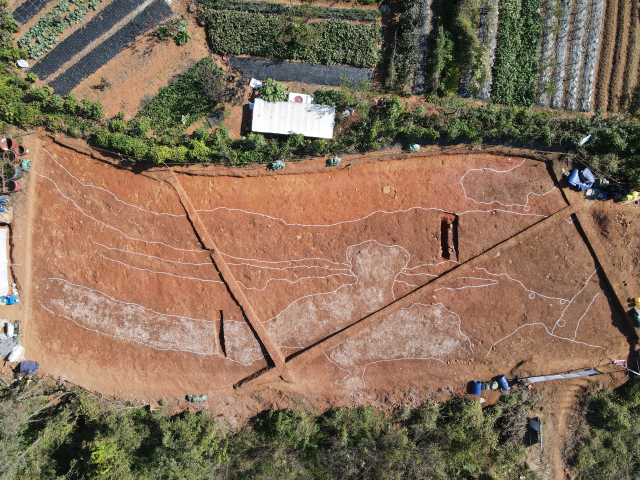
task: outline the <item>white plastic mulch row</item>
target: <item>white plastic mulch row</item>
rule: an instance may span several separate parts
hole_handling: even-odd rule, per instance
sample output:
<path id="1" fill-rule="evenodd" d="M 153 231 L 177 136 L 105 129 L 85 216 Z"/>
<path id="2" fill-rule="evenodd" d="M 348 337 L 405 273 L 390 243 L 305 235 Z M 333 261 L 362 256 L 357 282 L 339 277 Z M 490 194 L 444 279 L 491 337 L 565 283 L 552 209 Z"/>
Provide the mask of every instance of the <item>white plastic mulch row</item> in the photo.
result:
<path id="1" fill-rule="evenodd" d="M 556 53 L 555 57 L 556 63 L 556 69 L 553 84 L 553 89 L 550 106 L 553 108 L 562 108 L 563 93 L 564 93 L 563 85 L 565 76 L 566 68 L 567 45 L 571 23 L 570 22 L 570 16 L 572 4 L 572 0 L 559 0 L 561 12 L 558 18 L 558 34 L 556 42 Z"/>
<path id="2" fill-rule="evenodd" d="M 498 0 L 486 0 L 481 10 L 479 31 L 480 49 L 479 67 L 481 70 L 478 80 L 478 97 L 485 100 L 489 100 L 492 84 L 492 68 L 494 64 L 497 34 L 498 24 Z M 478 76 L 478 71 L 475 75 Z"/>
<path id="3" fill-rule="evenodd" d="M 557 0 L 547 0 L 543 13 L 543 31 L 541 41 L 541 51 L 539 63 L 539 82 L 537 100 L 537 104 L 543 106 L 547 106 L 549 89 L 551 76 L 553 69 L 553 50 L 555 46 L 555 26 L 557 19 L 555 11 Z"/>
<path id="4" fill-rule="evenodd" d="M 589 0 L 576 0 L 576 5 L 575 16 L 570 41 L 571 45 L 568 65 L 569 69 L 565 102 L 565 109 L 570 110 L 574 110 L 577 108 L 579 80 L 583 69 L 583 63 L 584 41 L 586 30 L 587 15 L 589 8 Z"/>
<path id="5" fill-rule="evenodd" d="M 589 23 L 587 31 L 586 52 L 583 68 L 583 79 L 578 108 L 582 111 L 591 111 L 592 105 L 596 67 L 598 60 L 600 36 L 603 22 L 604 0 L 592 0 L 589 15 Z"/>

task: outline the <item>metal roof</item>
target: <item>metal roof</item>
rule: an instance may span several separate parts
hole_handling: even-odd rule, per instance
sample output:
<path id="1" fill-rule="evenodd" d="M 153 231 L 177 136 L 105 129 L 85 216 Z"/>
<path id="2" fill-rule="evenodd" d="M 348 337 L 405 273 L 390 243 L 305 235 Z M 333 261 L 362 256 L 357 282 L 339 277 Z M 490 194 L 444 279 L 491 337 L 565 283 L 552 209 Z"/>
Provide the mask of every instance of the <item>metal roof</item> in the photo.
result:
<path id="1" fill-rule="evenodd" d="M 256 97 L 253 110 L 252 127 L 253 132 L 263 133 L 286 134 L 298 133 L 308 137 L 332 139 L 335 117 L 335 107 L 331 106 L 289 102 L 268 102 Z"/>

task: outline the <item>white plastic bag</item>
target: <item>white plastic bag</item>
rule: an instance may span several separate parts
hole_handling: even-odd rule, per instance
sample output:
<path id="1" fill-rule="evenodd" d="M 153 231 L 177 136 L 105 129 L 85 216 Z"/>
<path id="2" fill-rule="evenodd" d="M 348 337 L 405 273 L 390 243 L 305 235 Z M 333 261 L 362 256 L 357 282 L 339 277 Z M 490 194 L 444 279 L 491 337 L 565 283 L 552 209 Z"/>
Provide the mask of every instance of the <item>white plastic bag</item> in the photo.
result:
<path id="1" fill-rule="evenodd" d="M 25 351 L 24 347 L 20 345 L 16 345 L 12 350 L 7 359 L 10 362 L 20 362 L 24 360 L 25 356 Z"/>

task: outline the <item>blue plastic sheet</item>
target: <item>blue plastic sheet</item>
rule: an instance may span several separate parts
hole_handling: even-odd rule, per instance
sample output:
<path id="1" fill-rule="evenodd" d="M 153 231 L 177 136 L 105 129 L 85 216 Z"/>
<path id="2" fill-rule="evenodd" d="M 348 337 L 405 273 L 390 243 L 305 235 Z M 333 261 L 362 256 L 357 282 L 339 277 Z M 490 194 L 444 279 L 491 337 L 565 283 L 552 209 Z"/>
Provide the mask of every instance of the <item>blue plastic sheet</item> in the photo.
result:
<path id="1" fill-rule="evenodd" d="M 569 177 L 568 181 L 569 185 L 573 186 L 583 191 L 588 189 L 592 186 L 595 181 L 595 179 L 593 175 L 589 169 L 585 168 L 581 173 L 578 169 L 573 169 Z"/>

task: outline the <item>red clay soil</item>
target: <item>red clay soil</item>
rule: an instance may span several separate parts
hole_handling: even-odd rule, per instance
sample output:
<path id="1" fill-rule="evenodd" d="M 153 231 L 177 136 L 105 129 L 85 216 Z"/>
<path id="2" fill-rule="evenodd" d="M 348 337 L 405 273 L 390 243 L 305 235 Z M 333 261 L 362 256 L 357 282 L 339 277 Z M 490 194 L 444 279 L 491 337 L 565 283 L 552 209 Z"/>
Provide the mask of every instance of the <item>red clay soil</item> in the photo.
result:
<path id="1" fill-rule="evenodd" d="M 183 398 L 186 393 L 209 394 L 207 407 L 228 417 L 245 417 L 256 409 L 289 405 L 295 397 L 321 407 L 418 402 L 428 395 L 447 395 L 463 389 L 469 380 L 508 375 L 546 374 L 593 366 L 605 358 L 627 358 L 624 320 L 607 298 L 611 296 L 582 238 L 570 220 L 561 219 L 495 258 L 488 258 L 471 275 L 459 276 L 452 270 L 447 286 L 310 362 L 294 383 L 249 394 L 231 387 L 267 365 L 259 344 L 198 240 L 175 192 L 169 184 L 107 165 L 53 143 L 34 149 L 29 220 L 18 227 L 33 241 L 30 266 L 21 273 L 27 312 L 25 345 L 29 357 L 39 361 L 44 372 L 105 394 L 142 401 Z M 244 177 L 179 175 L 181 183 L 270 335 L 288 355 L 379 309 L 438 275 L 567 206 L 542 162 L 491 155 L 451 155 L 367 163 L 340 170 L 320 168 L 314 173 Z"/>
<path id="2" fill-rule="evenodd" d="M 618 278 L 610 280 L 616 282 L 615 288 L 626 299 L 628 309 L 633 307 L 633 298 L 640 296 L 640 207 L 637 201 L 621 205 L 616 205 L 610 202 L 606 203 L 598 202 L 590 211 L 594 223 L 582 226 L 599 237 L 602 244 L 607 246 L 604 250 L 606 256 L 605 260 L 620 274 Z"/>
<path id="3" fill-rule="evenodd" d="M 613 69 L 611 73 L 611 78 L 608 110 L 614 112 L 618 112 L 623 88 L 625 69 L 627 58 L 627 49 L 629 38 L 630 22 L 631 11 L 633 2 L 628 0 L 620 0 L 618 8 L 618 28 L 616 36 L 615 49 L 615 53 L 613 63 Z"/>
<path id="4" fill-rule="evenodd" d="M 597 72 L 597 77 L 595 89 L 595 109 L 602 109 L 606 110 L 609 102 L 609 88 L 614 55 L 616 47 L 616 35 L 618 24 L 618 0 L 607 0 L 601 42 L 600 57 Z"/>

